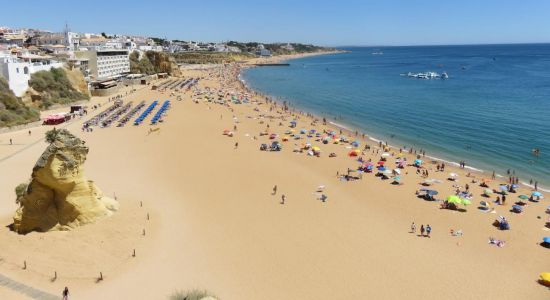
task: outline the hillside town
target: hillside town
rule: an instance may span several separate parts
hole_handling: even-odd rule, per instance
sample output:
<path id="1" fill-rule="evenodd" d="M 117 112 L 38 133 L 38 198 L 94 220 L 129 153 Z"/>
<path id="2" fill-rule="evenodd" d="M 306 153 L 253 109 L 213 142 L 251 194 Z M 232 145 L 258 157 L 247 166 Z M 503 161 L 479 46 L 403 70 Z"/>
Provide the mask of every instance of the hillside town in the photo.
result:
<path id="1" fill-rule="evenodd" d="M 0 77 L 4 77 L 8 83 L 9 87 L 17 97 L 22 97 L 28 89 L 31 75 L 37 72 L 63 67 L 80 70 L 92 94 L 97 90 L 107 89 L 118 81 L 127 78 L 135 80 L 141 76 L 150 74 L 132 74 L 131 65 L 131 55 L 135 54 L 137 62 L 148 52 L 154 52 L 171 54 L 199 52 L 206 53 L 237 53 L 250 56 L 269 57 L 273 55 L 272 50 L 276 44 L 276 51 L 287 51 L 280 54 L 286 54 L 295 51 L 295 45 L 288 43 L 273 44 L 269 47 L 259 43 L 220 42 L 220 43 L 172 40 L 131 35 L 114 35 L 103 33 L 84 33 L 71 31 L 67 24 L 62 32 L 55 32 L 39 29 L 18 29 L 6 27 L 0 27 Z"/>

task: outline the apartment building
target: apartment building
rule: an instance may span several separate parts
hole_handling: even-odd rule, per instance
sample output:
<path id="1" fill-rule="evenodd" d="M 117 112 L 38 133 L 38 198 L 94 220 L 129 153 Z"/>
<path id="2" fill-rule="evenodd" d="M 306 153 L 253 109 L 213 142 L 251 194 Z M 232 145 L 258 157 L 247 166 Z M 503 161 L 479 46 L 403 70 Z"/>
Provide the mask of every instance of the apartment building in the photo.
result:
<path id="1" fill-rule="evenodd" d="M 79 58 L 88 59 L 88 67 L 90 74 L 91 80 L 100 80 L 116 78 L 121 76 L 130 72 L 129 50 L 123 49 L 103 49 L 101 50 L 79 51 L 75 52 L 75 57 Z"/>

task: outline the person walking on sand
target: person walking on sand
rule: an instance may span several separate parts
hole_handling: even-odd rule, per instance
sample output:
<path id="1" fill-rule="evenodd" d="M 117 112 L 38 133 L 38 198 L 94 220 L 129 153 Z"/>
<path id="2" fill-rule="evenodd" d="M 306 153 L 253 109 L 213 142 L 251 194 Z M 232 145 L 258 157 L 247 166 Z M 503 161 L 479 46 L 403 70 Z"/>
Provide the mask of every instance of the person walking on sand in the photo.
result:
<path id="1" fill-rule="evenodd" d="M 413 233 L 413 235 L 416 231 L 416 226 L 414 222 L 412 222 L 411 227 L 411 233 Z"/>
<path id="2" fill-rule="evenodd" d="M 428 224 L 426 227 L 426 231 L 428 239 L 430 236 L 430 234 L 432 230 L 431 226 Z"/>
<path id="3" fill-rule="evenodd" d="M 68 287 L 65 287 L 62 293 L 62 299 L 64 300 L 68 300 L 69 298 L 69 292 Z"/>
<path id="4" fill-rule="evenodd" d="M 237 149 L 238 147 L 238 142 L 235 143 L 235 148 L 233 149 Z"/>
<path id="5" fill-rule="evenodd" d="M 284 194 L 281 196 L 281 204 L 284 204 L 285 202 L 285 200 L 286 198 Z"/>
<path id="6" fill-rule="evenodd" d="M 13 145 L 11 137 L 10 139 L 9 142 L 10 140 L 10 145 Z"/>
<path id="7" fill-rule="evenodd" d="M 423 225 L 421 225 L 420 230 L 421 236 L 424 237 L 424 235 L 425 229 Z"/>
<path id="8" fill-rule="evenodd" d="M 271 194 L 276 195 L 277 191 L 277 185 L 274 185 L 273 189 L 273 193 Z"/>

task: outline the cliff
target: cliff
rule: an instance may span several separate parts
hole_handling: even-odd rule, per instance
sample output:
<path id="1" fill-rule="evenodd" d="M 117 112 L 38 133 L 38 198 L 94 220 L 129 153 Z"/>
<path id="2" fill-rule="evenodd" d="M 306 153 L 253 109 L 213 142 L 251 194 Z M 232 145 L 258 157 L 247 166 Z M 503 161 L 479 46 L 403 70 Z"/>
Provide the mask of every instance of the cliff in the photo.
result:
<path id="1" fill-rule="evenodd" d="M 29 93 L 34 95 L 28 95 L 32 98 L 40 101 L 34 101 L 33 104 L 38 106 L 41 109 L 47 109 L 53 105 L 58 104 L 62 104 L 63 105 L 82 100 L 89 100 L 90 98 L 84 79 L 81 73 L 77 70 L 70 71 L 63 68 L 54 68 L 49 71 L 40 71 L 32 74 L 29 83 Z"/>
<path id="2" fill-rule="evenodd" d="M 84 224 L 91 223 L 102 217 L 109 216 L 118 209 L 118 202 L 104 196 L 97 186 L 92 181 L 85 179 L 83 165 L 89 150 L 85 143 L 65 129 L 59 130 L 54 129 L 46 132 L 46 140 L 49 144 L 34 166 L 30 184 L 17 186 L 16 192 L 18 196 L 17 200 L 20 205 L 14 216 L 13 231 L 23 234 L 33 231 L 45 232 L 55 230 L 68 230 Z"/>
<path id="3" fill-rule="evenodd" d="M 7 127 L 19 125 L 28 123 L 38 121 L 40 116 L 38 110 L 27 107 L 20 98 L 16 97 L 10 89 L 8 83 L 4 78 L 0 77 L 0 127 Z"/>

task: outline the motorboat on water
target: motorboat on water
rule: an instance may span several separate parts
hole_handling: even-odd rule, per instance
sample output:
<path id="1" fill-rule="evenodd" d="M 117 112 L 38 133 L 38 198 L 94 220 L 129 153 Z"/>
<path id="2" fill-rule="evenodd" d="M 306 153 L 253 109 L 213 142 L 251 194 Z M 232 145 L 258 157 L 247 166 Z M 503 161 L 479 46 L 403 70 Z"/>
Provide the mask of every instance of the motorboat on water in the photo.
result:
<path id="1" fill-rule="evenodd" d="M 430 72 L 419 73 L 415 73 L 409 72 L 406 74 L 401 74 L 401 76 L 404 76 L 412 78 L 423 79 L 448 79 L 449 77 L 447 73 L 445 72 L 441 73 L 443 74 L 436 73 L 438 72 L 428 71 Z"/>

